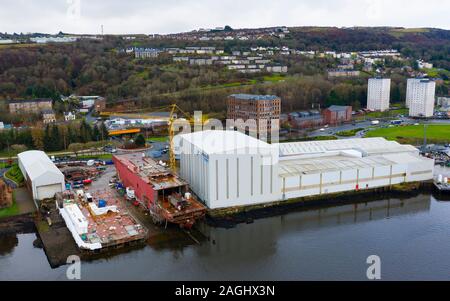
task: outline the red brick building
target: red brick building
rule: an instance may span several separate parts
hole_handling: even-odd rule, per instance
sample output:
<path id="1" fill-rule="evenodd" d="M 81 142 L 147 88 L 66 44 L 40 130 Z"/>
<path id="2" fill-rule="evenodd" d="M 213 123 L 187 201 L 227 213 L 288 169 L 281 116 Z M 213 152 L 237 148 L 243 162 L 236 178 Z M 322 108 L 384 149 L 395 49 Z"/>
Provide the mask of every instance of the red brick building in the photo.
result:
<path id="1" fill-rule="evenodd" d="M 258 134 L 263 131 L 267 131 L 269 134 L 272 130 L 273 120 L 277 120 L 278 128 L 273 130 L 279 130 L 279 122 L 281 111 L 281 100 L 278 96 L 270 95 L 233 94 L 228 97 L 227 104 L 227 118 L 234 120 L 242 119 L 245 123 L 248 120 L 255 120 L 257 124 L 257 128 L 248 128 L 249 132 L 257 131 Z M 267 125 L 262 124 L 267 120 Z M 262 126 L 266 127 L 263 130 Z"/>
<path id="2" fill-rule="evenodd" d="M 323 110 L 324 122 L 327 124 L 334 125 L 342 123 L 351 122 L 352 118 L 352 107 L 350 106 L 340 106 L 334 105 Z"/>

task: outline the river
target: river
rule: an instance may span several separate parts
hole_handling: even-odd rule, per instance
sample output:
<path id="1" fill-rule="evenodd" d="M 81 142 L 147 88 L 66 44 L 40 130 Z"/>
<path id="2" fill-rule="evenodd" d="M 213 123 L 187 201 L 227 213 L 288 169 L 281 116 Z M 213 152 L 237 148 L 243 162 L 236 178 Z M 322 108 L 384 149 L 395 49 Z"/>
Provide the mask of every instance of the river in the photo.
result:
<path id="1" fill-rule="evenodd" d="M 81 263 L 81 280 L 366 280 L 367 256 L 378 255 L 381 260 L 381 280 L 450 280 L 450 202 L 438 201 L 430 193 L 404 199 L 386 199 L 365 203 L 351 204 L 291 213 L 280 216 L 259 219 L 250 224 L 240 224 L 231 229 L 213 228 L 203 225 L 202 232 L 208 237 L 198 245 L 188 239 L 171 242 L 150 241 L 145 247 L 110 257 Z M 66 280 L 66 267 L 51 269 L 43 250 L 33 246 L 36 234 L 0 235 L 0 280 Z"/>

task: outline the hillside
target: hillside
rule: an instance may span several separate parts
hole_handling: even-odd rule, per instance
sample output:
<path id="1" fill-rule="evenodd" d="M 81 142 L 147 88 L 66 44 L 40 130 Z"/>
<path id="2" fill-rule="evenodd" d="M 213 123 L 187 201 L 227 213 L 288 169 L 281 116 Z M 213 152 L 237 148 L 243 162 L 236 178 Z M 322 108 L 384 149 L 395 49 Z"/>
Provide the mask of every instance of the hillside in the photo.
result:
<path id="1" fill-rule="evenodd" d="M 326 70 L 337 65 L 336 60 L 328 58 L 309 58 L 301 56 L 274 56 L 274 60 L 289 67 L 289 73 L 282 77 L 268 73 L 244 74 L 225 69 L 220 66 L 194 66 L 186 64 L 174 64 L 172 56 L 165 53 L 154 59 L 138 60 L 117 50 L 132 46 L 157 47 L 214 46 L 229 51 L 246 49 L 256 46 L 284 46 L 299 50 L 315 50 L 354 51 L 384 49 L 398 49 L 410 65 L 416 59 L 423 59 L 434 64 L 433 74 L 445 77 L 446 84 L 438 88 L 438 94 L 448 94 L 448 73 L 438 68 L 450 70 L 450 31 L 438 29 L 369 28 L 299 27 L 290 29 L 284 40 L 270 35 L 260 39 L 221 41 L 180 40 L 174 35 L 153 39 L 140 35 L 131 41 L 118 36 L 105 36 L 103 40 L 83 40 L 70 44 L 54 44 L 13 47 L 6 45 L 0 46 L 0 99 L 50 97 L 56 100 L 62 95 L 75 93 L 81 95 L 102 95 L 107 97 L 108 104 L 120 99 L 137 98 L 140 106 L 159 106 L 175 101 L 185 110 L 201 109 L 206 112 L 225 112 L 225 98 L 228 94 L 238 92 L 277 94 L 283 98 L 283 110 L 294 110 L 310 107 L 311 103 L 332 104 L 350 104 L 357 108 L 365 104 L 366 94 L 366 80 L 372 73 L 364 73 L 360 78 L 336 80 L 329 80 L 326 76 Z M 399 70 L 404 63 L 390 62 L 387 71 L 393 80 L 392 89 L 395 101 L 401 101 L 404 97 L 406 74 Z M 9 121 L 12 117 L 2 113 L 0 120 Z M 6 113 L 4 105 L 0 104 L 0 112 Z M 66 109 L 58 104 L 57 111 Z M 250 32 L 260 30 L 246 30 Z"/>

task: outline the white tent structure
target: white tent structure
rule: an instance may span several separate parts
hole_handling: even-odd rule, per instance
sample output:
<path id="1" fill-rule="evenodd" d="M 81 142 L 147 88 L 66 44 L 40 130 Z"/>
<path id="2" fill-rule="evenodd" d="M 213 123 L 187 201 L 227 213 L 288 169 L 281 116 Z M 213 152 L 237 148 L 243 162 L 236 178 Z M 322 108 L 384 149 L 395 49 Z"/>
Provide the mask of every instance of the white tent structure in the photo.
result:
<path id="1" fill-rule="evenodd" d="M 32 193 L 33 199 L 38 201 L 54 197 L 56 193 L 64 191 L 65 181 L 64 175 L 61 172 L 44 152 L 40 151 L 28 151 L 18 154 L 18 161 L 19 167 L 24 176 L 27 186 Z"/>

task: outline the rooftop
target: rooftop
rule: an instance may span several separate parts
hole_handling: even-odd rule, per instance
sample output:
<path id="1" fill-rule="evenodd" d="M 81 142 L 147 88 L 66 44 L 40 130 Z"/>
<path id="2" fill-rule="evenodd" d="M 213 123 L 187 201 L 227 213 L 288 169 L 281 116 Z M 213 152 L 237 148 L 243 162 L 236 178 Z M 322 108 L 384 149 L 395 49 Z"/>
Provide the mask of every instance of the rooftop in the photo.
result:
<path id="1" fill-rule="evenodd" d="M 181 137 L 197 147 L 207 154 L 220 154 L 233 152 L 237 152 L 238 150 L 253 149 L 270 149 L 271 145 L 263 141 L 236 131 L 230 131 L 211 130 L 209 131 L 202 131 L 181 135 Z"/>
<path id="2" fill-rule="evenodd" d="M 10 100 L 9 102 L 10 104 L 15 103 L 24 103 L 41 102 L 52 102 L 52 99 L 46 98 L 41 98 L 39 99 L 23 100 Z"/>
<path id="3" fill-rule="evenodd" d="M 346 111 L 349 107 L 352 108 L 349 106 L 343 106 L 333 105 L 328 108 L 327 109 L 331 111 Z"/>
<path id="4" fill-rule="evenodd" d="M 283 143 L 279 144 L 280 148 L 280 156 L 283 157 L 323 153 L 335 151 L 354 150 L 361 152 L 364 156 L 371 155 L 397 153 L 417 153 L 418 151 L 416 148 L 410 145 L 403 145 L 396 142 L 376 137 L 378 138 L 360 138 L 336 140 L 320 141 L 293 142 L 289 143 Z"/>
<path id="5" fill-rule="evenodd" d="M 140 178 L 144 179 L 145 182 L 153 186 L 154 190 L 160 190 L 177 187 L 184 186 L 188 184 L 170 171 L 170 169 L 160 164 L 154 160 L 148 157 L 144 157 L 143 153 L 128 153 L 130 154 L 118 155 L 113 156 L 128 168 L 131 172 L 138 174 Z"/>
<path id="6" fill-rule="evenodd" d="M 274 100 L 279 99 L 279 97 L 274 95 L 262 95 L 244 94 L 233 94 L 229 96 L 232 97 L 243 100 L 255 100 L 253 101 L 263 100 L 267 101 L 270 100 Z"/>
<path id="7" fill-rule="evenodd" d="M 64 175 L 61 172 L 44 152 L 40 151 L 29 151 L 18 154 L 18 158 L 27 172 L 28 176 L 30 180 L 34 180 L 40 176 L 50 173 L 60 176 L 64 179 Z"/>

